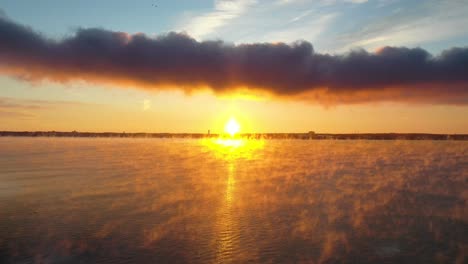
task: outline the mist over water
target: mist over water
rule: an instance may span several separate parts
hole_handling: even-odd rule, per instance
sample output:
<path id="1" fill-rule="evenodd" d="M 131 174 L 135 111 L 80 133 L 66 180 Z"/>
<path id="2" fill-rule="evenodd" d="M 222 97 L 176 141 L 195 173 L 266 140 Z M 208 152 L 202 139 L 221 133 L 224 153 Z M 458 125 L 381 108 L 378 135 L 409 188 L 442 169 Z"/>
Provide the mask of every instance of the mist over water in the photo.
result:
<path id="1" fill-rule="evenodd" d="M 0 138 L 0 263 L 275 263 L 466 263 L 468 256 L 468 141 L 404 141 L 264 140 L 118 139 L 98 138 Z"/>

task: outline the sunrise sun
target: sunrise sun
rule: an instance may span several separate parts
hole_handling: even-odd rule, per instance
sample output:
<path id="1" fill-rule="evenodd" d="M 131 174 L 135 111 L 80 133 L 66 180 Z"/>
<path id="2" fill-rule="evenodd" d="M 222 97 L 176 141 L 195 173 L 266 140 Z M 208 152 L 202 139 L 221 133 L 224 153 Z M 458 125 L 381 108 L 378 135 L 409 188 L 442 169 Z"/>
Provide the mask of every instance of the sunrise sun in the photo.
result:
<path id="1" fill-rule="evenodd" d="M 226 123 L 225 128 L 225 132 L 231 135 L 232 138 L 236 133 L 238 133 L 240 130 L 240 126 L 238 122 L 233 118 L 232 118 Z"/>

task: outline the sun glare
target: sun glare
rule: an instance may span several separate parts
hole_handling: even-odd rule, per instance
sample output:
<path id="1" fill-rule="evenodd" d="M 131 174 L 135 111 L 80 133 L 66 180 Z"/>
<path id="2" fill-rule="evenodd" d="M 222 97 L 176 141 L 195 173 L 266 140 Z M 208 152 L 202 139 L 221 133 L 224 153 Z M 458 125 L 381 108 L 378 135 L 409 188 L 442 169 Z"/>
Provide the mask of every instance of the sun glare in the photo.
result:
<path id="1" fill-rule="evenodd" d="M 231 135 L 232 138 L 236 133 L 238 133 L 240 130 L 240 126 L 238 122 L 233 118 L 232 118 L 226 123 L 225 128 L 225 132 Z"/>

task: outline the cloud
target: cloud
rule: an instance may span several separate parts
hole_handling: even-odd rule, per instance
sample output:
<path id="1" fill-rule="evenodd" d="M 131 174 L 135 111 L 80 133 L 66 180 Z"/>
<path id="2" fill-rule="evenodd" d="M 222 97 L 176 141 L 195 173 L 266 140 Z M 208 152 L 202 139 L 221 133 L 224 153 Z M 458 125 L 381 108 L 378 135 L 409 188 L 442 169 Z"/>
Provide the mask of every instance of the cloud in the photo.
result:
<path id="1" fill-rule="evenodd" d="M 303 0 L 278 0 L 273 4 L 278 5 L 286 5 L 293 4 L 299 2 L 303 2 Z"/>
<path id="2" fill-rule="evenodd" d="M 310 15 L 313 11 L 314 10 L 308 10 L 304 12 L 290 20 L 289 23 L 293 23 L 298 21 Z"/>
<path id="3" fill-rule="evenodd" d="M 0 117 L 4 118 L 25 119 L 29 119 L 35 117 L 35 112 L 36 112 L 44 107 L 36 100 L 24 100 L 5 97 L 0 97 Z"/>
<path id="4" fill-rule="evenodd" d="M 21 102 L 18 100 L 13 99 L 4 97 L 0 97 L 0 109 L 18 109 L 22 110 L 26 109 L 29 110 L 33 110 L 42 108 L 42 106 L 34 102 L 26 102 L 28 103 Z"/>
<path id="5" fill-rule="evenodd" d="M 435 2 L 429 2 L 415 8 L 396 9 L 394 13 L 386 16 L 379 16 L 374 21 L 370 21 L 358 31 L 345 34 L 336 40 L 339 43 L 344 43 L 344 50 L 354 47 L 362 47 L 368 49 L 374 49 L 383 45 L 420 45 L 423 43 L 429 43 L 466 35 L 468 30 L 464 25 L 468 24 L 468 17 L 465 15 L 468 11 L 468 4 L 457 1 L 439 1 Z M 387 2 L 380 2 L 381 5 Z"/>
<path id="6" fill-rule="evenodd" d="M 77 101 L 48 100 L 26 99 L 22 98 L 6 97 L 0 97 L 0 117 L 4 119 L 20 120 L 31 120 L 35 119 L 39 116 L 46 111 L 56 111 L 60 108 L 67 108 L 77 106 L 88 106 L 91 104 Z"/>
<path id="7" fill-rule="evenodd" d="M 94 28 L 78 30 L 75 34 L 61 40 L 51 40 L 27 27 L 0 17 L 0 74 L 18 77 L 30 81 L 49 80 L 59 82 L 68 82 L 77 80 L 152 90 L 174 88 L 189 92 L 199 89 L 209 89 L 216 93 L 229 93 L 238 91 L 263 92 L 282 97 L 305 100 L 322 104 L 341 104 L 389 101 L 447 104 L 468 104 L 468 48 L 450 48 L 435 57 L 421 48 L 385 47 L 374 53 L 363 50 L 355 50 L 341 55 L 317 54 L 309 42 L 298 42 L 291 44 L 277 43 L 231 44 L 220 41 L 198 41 L 185 34 L 171 33 L 152 38 L 142 34 L 130 34 Z"/>
<path id="8" fill-rule="evenodd" d="M 0 117 L 5 118 L 23 119 L 27 119 L 28 120 L 35 117 L 35 115 L 30 113 L 26 113 L 19 111 L 11 111 L 0 109 Z"/>
<path id="9" fill-rule="evenodd" d="M 315 3 L 329 5 L 336 4 L 344 2 L 345 3 L 360 4 L 368 2 L 368 0 L 277 0 L 275 3 L 278 5 L 285 5 L 301 3 Z"/>
<path id="10" fill-rule="evenodd" d="M 257 2 L 254 0 L 215 0 L 215 10 L 206 14 L 201 15 L 190 20 L 183 28 L 186 31 L 191 33 L 193 37 L 198 38 L 196 39 L 202 38 L 212 33 L 217 29 L 223 26 L 230 21 L 240 16 L 248 10 L 249 6 L 253 5 Z"/>
<path id="11" fill-rule="evenodd" d="M 0 97 L 0 110 L 4 110 L 15 111 L 17 110 L 22 111 L 36 111 L 48 109 L 53 109 L 59 106 L 87 105 L 89 104 L 76 101 L 71 101 L 49 100 L 44 100 L 26 99 L 7 97 Z"/>
<path id="12" fill-rule="evenodd" d="M 299 38 L 307 37 L 308 40 L 319 39 L 319 37 L 326 29 L 338 16 L 339 18 L 339 13 L 315 14 L 314 18 L 303 21 L 297 22 L 313 12 L 305 12 L 299 16 L 292 19 L 283 29 L 275 30 L 265 34 L 264 36 L 258 38 L 263 41 L 267 41 L 276 42 L 280 41 L 284 42 L 297 40 Z"/>
<path id="13" fill-rule="evenodd" d="M 368 2 L 368 0 L 345 0 L 345 2 L 353 3 L 356 4 L 360 4 Z"/>

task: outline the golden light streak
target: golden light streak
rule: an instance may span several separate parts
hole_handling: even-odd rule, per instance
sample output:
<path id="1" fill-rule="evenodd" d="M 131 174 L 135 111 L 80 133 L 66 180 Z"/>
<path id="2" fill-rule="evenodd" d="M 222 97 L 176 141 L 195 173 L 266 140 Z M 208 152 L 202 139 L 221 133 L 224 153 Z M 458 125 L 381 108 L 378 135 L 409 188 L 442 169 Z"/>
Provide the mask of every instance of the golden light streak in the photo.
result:
<path id="1" fill-rule="evenodd" d="M 224 198 L 217 211 L 214 240 L 217 248 L 216 255 L 216 259 L 215 263 L 232 263 L 237 258 L 239 258 L 238 253 L 241 246 L 240 236 L 239 217 L 240 212 L 238 208 L 237 193 L 238 189 L 236 177 L 237 171 L 237 164 L 239 160 L 251 159 L 260 153 L 264 145 L 264 140 L 236 138 L 229 138 L 222 137 L 218 138 L 207 138 L 201 140 L 201 144 L 206 147 L 219 159 L 227 162 L 226 178 L 224 180 L 225 185 Z"/>

